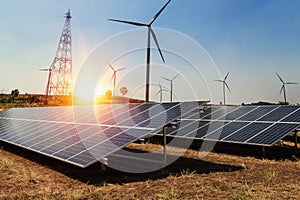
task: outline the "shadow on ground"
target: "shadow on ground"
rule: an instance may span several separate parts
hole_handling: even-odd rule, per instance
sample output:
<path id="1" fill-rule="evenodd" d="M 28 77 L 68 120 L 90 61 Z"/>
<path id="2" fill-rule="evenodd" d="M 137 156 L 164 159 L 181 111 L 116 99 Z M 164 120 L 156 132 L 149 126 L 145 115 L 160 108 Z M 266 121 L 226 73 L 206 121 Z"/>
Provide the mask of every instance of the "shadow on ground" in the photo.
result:
<path id="1" fill-rule="evenodd" d="M 168 166 L 156 171 L 145 173 L 129 173 L 118 171 L 108 167 L 106 167 L 106 171 L 103 172 L 101 163 L 96 163 L 84 169 L 74 166 L 52 158 L 44 156 L 34 152 L 9 144 L 0 141 L 0 145 L 4 151 L 8 151 L 42 165 L 59 172 L 73 179 L 79 180 L 84 183 L 95 185 L 112 184 L 122 184 L 132 182 L 136 182 L 150 180 L 155 180 L 165 178 L 171 175 L 180 175 L 183 173 L 192 173 L 201 174 L 217 172 L 230 172 L 244 169 L 242 167 L 230 165 L 213 163 L 191 158 L 180 157 L 173 163 Z M 127 158 L 126 162 L 120 161 L 120 164 L 125 164 L 131 162 Z M 148 163 L 144 163 L 145 165 Z"/>
<path id="2" fill-rule="evenodd" d="M 212 152 L 225 154 L 234 155 L 245 157 L 253 157 L 261 159 L 280 160 L 285 160 L 287 159 L 292 161 L 296 161 L 300 158 L 299 154 L 300 150 L 296 150 L 294 146 L 290 146 L 281 144 L 282 145 L 276 144 L 278 145 L 268 146 L 264 147 L 264 151 L 262 146 L 242 144 L 232 143 L 219 142 L 217 143 L 211 142 L 212 144 L 207 146 L 213 146 Z M 198 151 L 201 146 L 203 142 L 200 140 L 194 140 L 191 144 L 190 149 L 196 150 Z M 158 144 L 163 144 L 163 139 L 159 136 L 155 136 L 150 138 L 148 142 Z M 283 138 L 287 141 L 293 141 L 290 136 Z M 180 138 L 183 144 L 188 143 L 182 140 L 188 140 L 190 139 Z M 168 137 L 168 142 L 172 140 L 172 137 Z M 205 141 L 207 145 L 210 141 Z"/>

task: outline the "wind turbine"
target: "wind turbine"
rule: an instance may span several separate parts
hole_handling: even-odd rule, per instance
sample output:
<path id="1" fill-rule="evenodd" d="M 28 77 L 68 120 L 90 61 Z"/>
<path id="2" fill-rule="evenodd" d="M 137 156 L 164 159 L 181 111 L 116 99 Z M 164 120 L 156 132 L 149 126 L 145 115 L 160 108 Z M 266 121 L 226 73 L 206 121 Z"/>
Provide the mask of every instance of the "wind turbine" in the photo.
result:
<path id="1" fill-rule="evenodd" d="M 116 70 L 110 63 L 109 65 L 112 70 L 113 70 L 113 74 L 111 80 L 113 79 L 113 84 L 114 82 L 113 87 L 113 88 L 115 92 L 116 82 L 116 78 L 117 72 L 121 71 L 122 70 L 127 69 L 125 68 L 118 69 Z"/>
<path id="2" fill-rule="evenodd" d="M 229 71 L 223 80 L 216 80 L 214 81 L 221 82 L 222 82 L 223 86 L 223 91 L 224 105 L 226 105 L 226 98 L 225 89 L 227 88 L 229 91 L 230 93 L 231 91 L 227 83 L 226 82 L 227 79 L 230 73 Z"/>
<path id="3" fill-rule="evenodd" d="M 276 74 L 281 82 L 282 82 L 282 86 L 280 92 L 281 95 L 282 91 L 283 91 L 285 105 L 287 103 L 286 92 L 286 87 L 284 86 L 292 84 L 297 84 L 299 83 L 291 82 L 284 82 L 284 81 L 276 71 Z"/>
<path id="4" fill-rule="evenodd" d="M 163 91 L 168 91 L 164 89 L 163 89 L 160 83 L 159 84 L 159 90 L 156 94 L 156 95 L 160 94 L 160 104 L 162 101 L 162 95 Z"/>
<path id="5" fill-rule="evenodd" d="M 149 85 L 150 75 L 150 50 L 151 35 L 157 47 L 161 57 L 164 63 L 165 63 L 165 61 L 160 48 L 159 45 L 157 38 L 154 32 L 151 27 L 152 25 L 166 7 L 170 2 L 172 0 L 168 0 L 168 2 L 156 13 L 152 19 L 149 24 L 142 23 L 129 21 L 120 20 L 112 19 L 108 19 L 108 20 L 116 22 L 124 23 L 136 26 L 145 27 L 149 28 L 148 29 L 147 44 L 147 49 L 146 68 L 146 82 L 145 101 L 148 102 L 149 102 L 149 91 L 150 83 Z"/>
<path id="6" fill-rule="evenodd" d="M 162 78 L 170 82 L 170 102 L 172 102 L 173 88 L 173 83 L 174 79 L 176 79 L 178 77 L 179 73 L 171 79 L 166 78 L 161 76 L 161 78 Z"/>

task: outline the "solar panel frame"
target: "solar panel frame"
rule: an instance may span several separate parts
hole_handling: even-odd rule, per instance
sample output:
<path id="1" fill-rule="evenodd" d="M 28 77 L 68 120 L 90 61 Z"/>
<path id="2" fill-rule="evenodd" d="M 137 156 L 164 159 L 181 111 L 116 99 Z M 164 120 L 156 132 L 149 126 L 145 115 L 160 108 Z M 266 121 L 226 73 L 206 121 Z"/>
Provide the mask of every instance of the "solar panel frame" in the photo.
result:
<path id="1" fill-rule="evenodd" d="M 249 124 L 245 126 L 241 129 L 235 132 L 224 138 L 223 139 L 223 140 L 235 142 L 239 142 L 243 143 L 253 136 L 262 131 L 265 130 L 273 124 L 267 123 L 258 123 L 252 122 L 254 123 L 249 123 Z M 250 132 L 253 131 L 255 132 Z"/>
<path id="2" fill-rule="evenodd" d="M 212 114 L 213 113 L 217 112 L 219 110 L 223 108 L 220 106 L 210 106 L 208 107 L 204 107 L 203 109 L 203 113 L 201 113 L 197 110 L 196 109 L 196 113 L 192 113 L 186 116 L 182 116 L 182 119 L 185 120 L 198 120 L 200 118 L 204 119 L 205 118 Z M 208 109 L 212 111 L 213 112 L 207 113 L 206 112 Z M 196 118 L 194 118 L 194 115 L 196 115 Z M 203 115 L 202 117 L 200 116 Z"/>
<path id="3" fill-rule="evenodd" d="M 184 138 L 205 140 L 221 142 L 234 143 L 247 144 L 265 146 L 269 146 L 273 145 L 280 140 L 292 130 L 289 127 L 299 129 L 300 125 L 300 117 L 297 116 L 300 112 L 300 106 L 282 106 L 272 105 L 254 106 L 236 106 L 236 109 L 231 107 L 231 111 L 222 116 L 220 115 L 214 119 L 209 119 L 211 117 L 205 117 L 208 119 L 201 118 L 196 119 L 192 119 L 187 116 L 181 120 L 186 121 L 198 121 L 207 120 L 213 122 L 218 121 L 228 123 L 221 127 L 215 131 L 211 132 L 206 135 L 202 137 L 187 137 L 188 133 L 182 136 L 182 135 L 176 136 L 176 130 L 167 136 L 173 137 L 177 137 Z M 255 137 L 262 138 L 263 134 L 267 133 L 272 130 L 273 125 L 280 127 L 285 126 L 289 128 L 283 129 L 283 133 L 278 133 L 274 135 L 268 136 L 276 139 L 267 139 L 272 142 L 266 141 L 260 141 L 257 143 L 253 142 Z M 262 126 L 258 131 L 251 131 L 246 135 L 243 136 L 239 139 L 233 139 L 238 136 L 233 134 L 241 133 L 242 129 L 247 130 L 250 124 L 250 128 L 253 126 L 257 127 Z M 238 123 L 242 123 L 245 125 L 229 134 L 223 132 L 223 128 L 237 124 Z M 241 107 L 250 107 L 248 112 L 244 112 L 241 116 L 236 118 L 232 117 L 230 118 L 225 115 L 233 115 L 234 112 L 238 113 Z M 258 112 L 261 114 L 250 119 L 249 120 L 249 115 Z M 281 113 L 280 116 L 270 117 L 273 113 L 277 113 L 277 112 Z M 272 121 L 266 121 L 263 119 L 268 119 L 268 118 Z M 284 110 L 289 107 L 288 111 Z M 218 112 L 222 112 L 220 108 Z M 221 136 L 226 134 L 226 137 Z M 222 108 L 225 106 L 218 106 Z"/>
<path id="4" fill-rule="evenodd" d="M 160 131 L 158 130 L 162 128 L 164 128 L 162 127 L 166 125 L 161 125 L 161 126 L 157 128 L 152 130 L 152 133 L 146 132 L 148 133 L 144 133 L 147 135 L 150 134 L 154 134 Z M 166 124 L 169 124 L 170 122 L 175 120 L 179 118 L 181 116 L 179 115 L 176 119 L 168 121 Z M 119 149 L 116 149 L 113 151 L 114 150 L 110 151 L 110 154 L 113 153 Z M 200 105 L 208 102 L 203 102 L 201 103 L 197 103 Z M 104 156 L 110 155 L 108 153 L 106 154 L 103 153 L 102 155 L 106 155 Z M 186 109 L 191 111 L 184 113 L 186 114 L 192 111 L 190 109 Z M 194 105 L 192 104 L 193 107 L 190 108 L 194 108 L 195 110 Z M 119 135 L 118 133 L 117 135 L 113 136 L 115 137 Z M 93 163 L 91 163 L 86 164 L 89 165 Z M 75 156 L 80 154 L 81 153 L 75 155 Z M 183 104 L 185 103 L 181 103 L 181 105 Z M 100 145 L 98 144 L 94 146 Z M 142 136 L 143 137 L 146 135 Z M 92 148 L 94 147 L 89 147 Z M 91 135 L 90 137 L 92 137 Z M 85 139 L 87 139 L 86 137 Z M 106 139 L 105 141 L 107 141 Z M 123 145 L 122 147 L 124 147 Z M 83 140 L 84 142 L 84 139 Z"/>
<path id="5" fill-rule="evenodd" d="M 279 107 L 266 115 L 256 120 L 257 121 L 268 121 L 275 122 L 279 121 L 285 117 L 291 114 L 291 112 L 294 112 L 299 109 L 297 106 L 279 106 Z"/>
<path id="6" fill-rule="evenodd" d="M 278 121 L 283 122 L 289 122 L 287 123 L 295 122 L 299 122 L 300 124 L 300 106 L 299 108 L 285 117 L 284 117 L 280 120 Z"/>
<path id="7" fill-rule="evenodd" d="M 230 112 L 225 114 L 225 116 L 223 116 L 223 119 L 226 120 L 233 121 L 240 117 L 241 116 L 243 116 L 256 109 L 258 107 L 250 106 L 240 106 Z"/>
<path id="8" fill-rule="evenodd" d="M 226 124 L 222 127 L 222 130 L 220 134 L 218 130 L 212 132 L 204 137 L 204 139 L 217 140 L 223 140 L 230 135 L 235 132 L 238 131 L 243 128 L 249 123 L 246 122 L 230 122 Z M 229 128 L 230 128 L 230 130 L 234 129 L 232 130 L 234 131 L 230 131 L 226 129 Z M 235 127 L 230 127 L 233 126 Z"/>
<path id="9" fill-rule="evenodd" d="M 164 104 L 151 104 L 150 108 L 154 108 L 159 105 L 166 109 L 164 110 L 166 114 L 164 116 L 161 112 L 151 117 L 157 121 L 151 126 L 143 124 L 143 121 L 134 126 L 130 126 L 103 124 L 97 124 L 89 123 L 88 114 L 84 113 L 84 115 L 74 120 L 74 115 L 61 111 L 59 119 L 65 119 L 61 121 L 54 120 L 58 110 L 63 110 L 61 107 L 57 108 L 44 108 L 40 118 L 37 112 L 41 110 L 35 108 L 31 108 L 22 113 L 17 113 L 21 110 L 16 109 L 12 109 L 12 112 L 5 111 L 5 113 L 0 113 L 0 140 L 57 159 L 84 168 L 96 162 L 104 156 L 106 156 L 114 152 L 127 145 L 124 141 L 131 142 L 152 133 L 154 134 L 164 126 L 174 120 L 178 119 L 181 115 L 186 114 L 197 108 L 195 102 L 186 102 L 182 103 Z M 122 131 L 109 138 L 106 138 L 103 142 L 94 144 L 95 145 L 84 149 L 83 146 L 85 146 L 84 142 L 91 142 L 90 138 L 94 139 L 98 137 L 97 132 L 87 138 L 86 131 L 95 127 L 100 127 L 104 130 L 114 129 L 118 128 Z M 97 158 L 97 159 L 88 151 L 104 153 Z M 135 137 L 124 133 L 126 130 L 130 130 Z M 13 128 L 10 124 L 14 124 L 19 129 L 21 124 L 21 131 Z M 157 123 L 166 115 L 165 123 Z M 197 106 L 207 103 L 207 101 L 197 102 Z M 46 113 L 47 113 L 50 111 L 49 117 L 50 121 L 47 121 Z M 76 127 L 80 129 L 80 132 L 84 138 L 81 138 Z M 116 147 L 109 144 L 113 143 L 121 146 Z M 8 133 L 6 132 L 14 132 L 19 131 L 18 134 Z M 34 127 L 37 123 L 41 123 L 38 127 Z M 107 145 L 104 149 L 100 145 Z M 72 150 L 78 151 L 75 155 Z M 26 114 L 28 114 L 29 119 L 26 119 Z M 57 133 L 56 130 L 59 130 L 63 132 Z M 24 134 L 24 130 L 28 133 L 29 134 Z M 7 127 L 12 129 L 7 131 Z M 33 140 L 38 142 L 33 144 Z M 4 136 L 8 138 L 5 141 Z M 140 106 L 139 104 L 132 107 Z M 109 112 L 109 108 L 105 110 Z M 51 127 L 55 127 L 52 131 Z M 65 109 L 70 111 L 70 108 Z M 44 134 L 43 130 L 46 130 Z"/>
<path id="10" fill-rule="evenodd" d="M 257 106 L 257 108 L 246 114 L 241 116 L 242 117 L 240 117 L 235 120 L 242 121 L 256 121 L 260 118 L 263 117 L 273 111 L 279 107 L 277 106 L 267 105 L 269 106 Z M 267 107 L 267 111 L 261 115 L 257 114 L 260 113 L 257 111 L 265 110 Z M 249 119 L 249 114 L 252 118 Z M 255 112 L 255 117 L 253 117 L 253 115 Z"/>
<path id="11" fill-rule="evenodd" d="M 264 141 L 264 144 L 269 144 L 267 145 L 272 146 L 273 145 L 286 136 L 286 133 L 289 133 L 295 130 L 300 127 L 300 125 L 295 124 L 281 123 L 273 123 L 268 129 L 264 130 L 261 132 L 248 139 L 246 142 L 252 144 L 256 144 L 260 142 L 260 141 Z M 278 137 L 276 138 L 270 137 L 272 136 L 271 131 L 277 131 L 281 134 L 277 134 Z M 278 130 L 279 130 L 281 131 L 279 132 Z"/>

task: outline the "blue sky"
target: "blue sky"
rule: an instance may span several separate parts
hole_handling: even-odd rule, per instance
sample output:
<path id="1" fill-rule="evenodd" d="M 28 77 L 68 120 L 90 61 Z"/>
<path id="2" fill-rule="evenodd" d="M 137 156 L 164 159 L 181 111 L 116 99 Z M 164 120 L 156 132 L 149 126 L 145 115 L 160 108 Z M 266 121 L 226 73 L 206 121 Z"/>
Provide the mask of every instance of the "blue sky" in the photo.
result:
<path id="1" fill-rule="evenodd" d="M 207 52 L 216 64 L 222 76 L 231 71 L 228 82 L 232 92 L 227 95 L 228 103 L 247 103 L 261 100 L 277 102 L 283 98 L 279 93 L 281 85 L 275 74 L 278 71 L 286 81 L 300 82 L 300 11 L 300 1 L 294 0 L 193 0 L 186 1 L 179 0 L 173 0 L 157 20 L 153 26 L 171 29 L 183 33 L 199 43 Z M 49 67 L 54 57 L 64 22 L 64 14 L 70 7 L 73 18 L 72 23 L 73 65 L 75 73 L 79 71 L 86 58 L 97 46 L 108 38 L 124 31 L 135 29 L 135 27 L 109 22 L 106 18 L 113 18 L 145 22 L 149 22 L 154 15 L 166 1 L 160 0 L 133 0 L 129 1 L 121 0 L 90 0 L 64 1 L 52 0 L 38 1 L 34 0 L 20 1 L 15 0 L 9 1 L 1 0 L 0 15 L 0 63 L 1 71 L 0 88 L 5 88 L 6 92 L 18 87 L 22 93 L 43 93 L 46 82 L 47 74 L 37 70 L 41 68 Z M 210 86 L 210 95 L 199 95 L 198 98 L 211 99 L 216 103 L 222 100 L 221 85 L 211 80 L 206 80 Z M 288 100 L 293 103 L 300 102 L 300 85 L 292 85 L 287 87 Z M 174 87 L 179 99 L 184 99 L 181 92 L 185 88 L 180 88 L 179 80 L 174 82 Z M 161 81 L 164 86 L 168 88 L 168 83 Z M 165 94 L 164 100 L 168 100 L 168 94 Z M 157 100 L 154 90 L 153 100 Z M 198 91 L 196 83 L 193 88 Z M 159 55 L 153 54 L 153 59 Z M 166 59 L 166 64 L 172 61 Z M 145 55 L 141 54 L 143 60 Z"/>

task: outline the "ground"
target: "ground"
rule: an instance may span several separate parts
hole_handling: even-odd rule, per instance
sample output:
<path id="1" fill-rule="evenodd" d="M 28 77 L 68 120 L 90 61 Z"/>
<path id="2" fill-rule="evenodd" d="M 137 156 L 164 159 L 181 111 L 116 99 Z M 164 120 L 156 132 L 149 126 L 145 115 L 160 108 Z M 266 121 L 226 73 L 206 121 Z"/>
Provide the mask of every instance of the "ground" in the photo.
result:
<path id="1" fill-rule="evenodd" d="M 299 199 L 300 185 L 300 163 L 289 148 L 276 147 L 267 150 L 268 158 L 263 158 L 251 147 L 237 147 L 242 153 L 228 150 L 228 146 L 219 148 L 205 157 L 200 159 L 198 150 L 190 149 L 178 160 L 168 167 L 154 172 L 143 174 L 131 174 L 117 171 L 109 168 L 104 172 L 100 170 L 101 164 L 95 164 L 85 169 L 78 168 L 4 143 L 0 143 L 0 199 Z M 127 148 L 148 151 L 161 149 L 161 145 L 148 143 L 144 145 L 132 144 Z M 170 153 L 177 152 L 178 148 L 170 148 Z"/>

